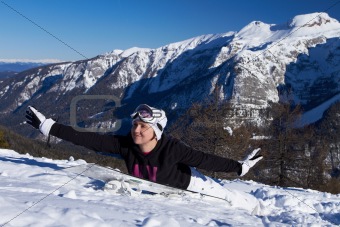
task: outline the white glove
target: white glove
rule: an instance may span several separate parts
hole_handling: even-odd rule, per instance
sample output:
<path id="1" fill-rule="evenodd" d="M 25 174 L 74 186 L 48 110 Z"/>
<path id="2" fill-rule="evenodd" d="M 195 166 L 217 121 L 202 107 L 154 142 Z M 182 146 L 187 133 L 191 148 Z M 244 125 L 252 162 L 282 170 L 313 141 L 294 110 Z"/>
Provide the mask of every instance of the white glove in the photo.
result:
<path id="1" fill-rule="evenodd" d="M 51 128 L 55 121 L 50 118 L 48 119 L 41 113 L 38 110 L 31 106 L 28 106 L 28 110 L 26 112 L 27 123 L 31 125 L 35 128 L 40 130 L 40 132 L 46 136 L 48 136 Z"/>
<path id="2" fill-rule="evenodd" d="M 264 157 L 261 155 L 257 155 L 261 148 L 258 148 L 254 150 L 253 149 L 252 153 L 247 156 L 244 160 L 238 162 L 242 164 L 242 171 L 240 175 L 240 176 L 244 176 L 249 170 L 252 167 L 259 161 Z"/>

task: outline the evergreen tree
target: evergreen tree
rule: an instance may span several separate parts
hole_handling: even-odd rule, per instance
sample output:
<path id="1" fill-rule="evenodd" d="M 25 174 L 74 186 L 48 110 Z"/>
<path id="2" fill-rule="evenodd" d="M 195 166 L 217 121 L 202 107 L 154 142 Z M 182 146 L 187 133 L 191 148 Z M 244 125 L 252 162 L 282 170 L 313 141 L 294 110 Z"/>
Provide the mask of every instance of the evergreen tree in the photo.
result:
<path id="1" fill-rule="evenodd" d="M 180 117 L 173 125 L 170 130 L 172 136 L 176 137 L 180 139 L 195 149 L 201 150 L 205 152 L 217 155 L 227 155 L 224 148 L 226 143 L 226 139 L 229 135 L 228 131 L 225 128 L 225 114 L 227 106 L 226 104 L 219 101 L 217 89 L 216 89 L 213 94 L 206 102 L 202 104 L 198 103 L 194 103 L 183 116 Z"/>
<path id="2" fill-rule="evenodd" d="M 267 177 L 273 184 L 281 186 L 302 186 L 301 180 L 302 166 L 306 166 L 305 145 L 305 135 L 303 130 L 297 129 L 294 127 L 298 120 L 301 113 L 301 109 L 300 106 L 292 107 L 291 103 L 285 103 L 281 104 L 277 103 L 272 103 L 271 106 L 272 120 L 267 132 L 268 135 L 271 135 L 271 139 L 267 141 L 267 150 L 268 150 L 266 166 L 268 173 Z"/>
<path id="3" fill-rule="evenodd" d="M 5 134 L 3 130 L 0 130 L 0 148 L 4 148 L 6 149 L 10 147 L 10 146 L 6 138 L 5 139 Z"/>
<path id="4" fill-rule="evenodd" d="M 182 116 L 175 122 L 169 130 L 171 135 L 181 140 L 195 149 L 208 153 L 232 159 L 239 160 L 244 157 L 245 153 L 254 141 L 251 140 L 253 129 L 250 129 L 254 126 L 244 124 L 234 130 L 232 124 L 235 119 L 230 118 L 230 113 L 234 111 L 229 103 L 220 101 L 219 96 L 219 88 L 217 87 L 209 98 L 202 104 L 196 103 Z M 209 173 L 216 177 L 230 177 L 231 174 L 215 173 Z"/>
<path id="5" fill-rule="evenodd" d="M 329 157 L 331 169 L 331 173 L 332 177 L 340 177 L 340 102 L 337 102 L 328 109 L 324 114 L 323 119 L 320 124 L 318 134 L 324 144 L 324 148 L 328 150 L 327 151 Z"/>

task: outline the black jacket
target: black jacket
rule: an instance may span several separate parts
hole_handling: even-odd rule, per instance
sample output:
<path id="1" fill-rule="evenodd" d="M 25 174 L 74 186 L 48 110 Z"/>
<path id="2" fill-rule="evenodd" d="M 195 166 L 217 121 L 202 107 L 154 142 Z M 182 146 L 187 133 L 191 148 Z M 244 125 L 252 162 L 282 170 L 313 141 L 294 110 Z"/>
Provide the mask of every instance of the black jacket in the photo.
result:
<path id="1" fill-rule="evenodd" d="M 126 136 L 110 135 L 106 135 L 90 132 L 79 132 L 75 130 L 70 126 L 66 126 L 61 124 L 55 123 L 51 129 L 50 134 L 59 138 L 96 151 L 120 154 L 125 161 L 129 173 L 135 176 L 148 179 L 159 183 L 179 188 L 186 189 L 190 183 L 191 171 L 189 166 L 211 171 L 220 172 L 236 172 L 240 173 L 242 168 L 239 162 L 226 158 L 216 156 L 192 149 L 176 139 L 167 137 L 163 134 L 162 138 L 158 141 L 156 146 L 149 154 L 143 154 L 133 140 L 130 134 Z"/>

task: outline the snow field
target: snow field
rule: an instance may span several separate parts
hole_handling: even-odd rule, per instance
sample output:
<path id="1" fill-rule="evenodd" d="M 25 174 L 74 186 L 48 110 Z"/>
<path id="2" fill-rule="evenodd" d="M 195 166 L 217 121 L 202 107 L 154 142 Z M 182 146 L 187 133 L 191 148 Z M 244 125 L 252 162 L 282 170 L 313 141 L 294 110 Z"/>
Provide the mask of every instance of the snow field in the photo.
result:
<path id="1" fill-rule="evenodd" d="M 24 155 L 19 154 L 12 150 L 0 149 L 0 226 L 145 226 L 149 227 L 160 226 L 221 226 L 225 225 L 240 226 L 331 226 L 340 225 L 340 196 L 307 189 L 293 188 L 282 188 L 266 185 L 251 181 L 235 180 L 236 181 L 221 180 L 224 187 L 252 195 L 260 202 L 260 215 L 252 215 L 245 210 L 227 206 L 224 202 L 202 200 L 195 198 L 186 198 L 176 197 L 166 198 L 160 195 L 152 196 L 143 195 L 139 197 L 132 197 L 114 194 L 100 189 L 105 185 L 100 181 L 82 176 L 77 176 L 66 171 L 62 168 L 83 164 L 84 160 L 55 160 L 44 158 L 34 158 L 28 154 Z"/>

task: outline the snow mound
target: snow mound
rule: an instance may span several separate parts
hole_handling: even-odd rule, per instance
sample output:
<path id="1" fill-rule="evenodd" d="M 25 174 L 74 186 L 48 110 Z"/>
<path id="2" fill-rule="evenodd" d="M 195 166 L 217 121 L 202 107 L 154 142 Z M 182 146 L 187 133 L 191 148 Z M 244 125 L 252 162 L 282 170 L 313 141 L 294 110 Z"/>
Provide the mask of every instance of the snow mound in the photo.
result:
<path id="1" fill-rule="evenodd" d="M 98 180 L 69 172 L 65 168 L 87 163 L 83 160 L 54 160 L 46 158 L 37 158 L 27 154 L 19 154 L 12 150 L 0 149 L 0 218 L 0 226 L 137 226 L 151 227 L 160 226 L 287 226 L 335 226 L 340 225 L 340 196 L 306 189 L 294 188 L 281 188 L 262 184 L 252 181 L 237 180 L 233 181 L 223 180 L 221 182 L 225 188 L 234 190 L 251 195 L 260 202 L 260 215 L 252 215 L 242 209 L 227 206 L 220 202 L 204 201 L 197 198 L 183 198 L 173 199 L 162 196 L 134 197 L 113 194 L 102 190 L 104 183 Z"/>

